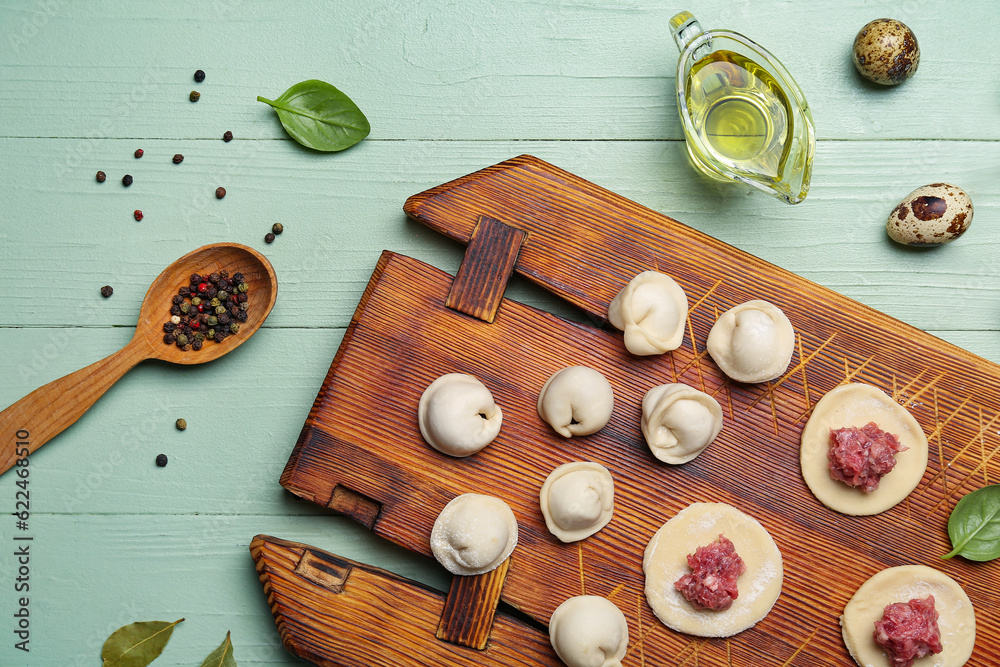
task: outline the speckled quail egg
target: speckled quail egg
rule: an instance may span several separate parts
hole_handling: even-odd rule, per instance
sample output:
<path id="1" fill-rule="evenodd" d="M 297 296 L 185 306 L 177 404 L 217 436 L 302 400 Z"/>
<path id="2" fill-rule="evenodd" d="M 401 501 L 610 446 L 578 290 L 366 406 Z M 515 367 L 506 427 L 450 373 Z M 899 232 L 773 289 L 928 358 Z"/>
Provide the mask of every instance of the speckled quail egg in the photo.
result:
<path id="1" fill-rule="evenodd" d="M 920 187 L 909 194 L 894 208 L 886 223 L 886 231 L 894 241 L 909 245 L 928 246 L 944 244 L 952 241 L 964 233 L 970 225 L 973 217 L 973 204 L 965 191 L 953 185 L 945 183 L 935 183 Z"/>
<path id="2" fill-rule="evenodd" d="M 911 77 L 916 71 L 919 63 L 920 51 L 916 37 L 906 25 L 894 19 L 883 18 L 869 22 L 860 30 L 855 39 L 853 49 L 853 62 L 860 73 L 869 80 L 884 85 L 896 85 Z"/>

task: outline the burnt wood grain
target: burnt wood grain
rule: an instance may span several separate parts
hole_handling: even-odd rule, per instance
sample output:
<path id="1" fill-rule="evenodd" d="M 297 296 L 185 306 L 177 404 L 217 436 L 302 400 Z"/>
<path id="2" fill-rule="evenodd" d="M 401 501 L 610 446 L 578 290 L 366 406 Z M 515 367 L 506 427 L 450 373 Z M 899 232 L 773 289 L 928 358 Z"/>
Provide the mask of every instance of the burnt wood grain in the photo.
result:
<path id="1" fill-rule="evenodd" d="M 470 238 L 465 256 L 457 273 L 445 305 L 449 307 L 487 322 L 493 322 L 517 258 L 521 246 L 526 236 L 525 232 L 488 217 L 482 216 Z"/>
<path id="2" fill-rule="evenodd" d="M 402 665 L 433 665 L 443 667 L 507 667 L 514 665 L 558 667 L 562 664 L 552 651 L 546 633 L 502 612 L 492 621 L 492 633 L 489 643 L 481 650 L 439 640 L 434 634 L 445 602 L 443 594 L 389 572 L 328 553 L 309 546 L 259 534 L 250 543 L 250 552 L 283 643 L 289 652 L 322 667 L 398 667 Z M 341 581 L 338 586 L 329 586 L 327 580 L 314 578 L 315 568 L 333 564 Z"/>

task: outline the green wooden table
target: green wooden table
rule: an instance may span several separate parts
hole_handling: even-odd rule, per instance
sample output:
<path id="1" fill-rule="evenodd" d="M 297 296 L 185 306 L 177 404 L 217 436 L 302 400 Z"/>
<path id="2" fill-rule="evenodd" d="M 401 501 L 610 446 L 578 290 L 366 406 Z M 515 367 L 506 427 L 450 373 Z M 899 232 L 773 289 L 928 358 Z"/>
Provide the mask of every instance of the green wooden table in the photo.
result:
<path id="1" fill-rule="evenodd" d="M 281 285 L 276 307 L 263 329 L 235 353 L 201 368 L 145 363 L 126 376 L 76 425 L 31 457 L 29 529 L 16 529 L 14 475 L 0 477 L 0 665 L 98 665 L 102 642 L 114 628 L 135 620 L 187 618 L 156 665 L 197 665 L 231 630 L 239 665 L 301 665 L 282 648 L 246 546 L 257 532 L 301 541 L 446 588 L 444 569 L 372 537 L 362 528 L 284 493 L 277 480 L 381 250 L 409 254 L 453 273 L 464 249 L 407 219 L 400 208 L 406 196 L 518 154 L 532 154 L 992 360 L 1000 361 L 999 227 L 1000 97 L 992 66 L 1000 60 L 1000 42 L 990 30 L 1000 16 L 997 3 L 914 0 L 888 8 L 857 0 L 832 3 L 712 0 L 693 6 L 630 2 L 442 0 L 269 3 L 240 0 L 130 4 L 105 0 L 1 0 L 0 22 L 0 408 L 39 386 L 107 355 L 129 341 L 145 288 L 166 264 L 199 245 L 226 240 L 251 245 L 271 258 Z M 666 25 L 673 12 L 692 9 L 704 26 L 737 29 L 772 50 L 794 74 L 812 105 L 818 138 L 812 189 L 805 203 L 792 207 L 739 186 L 721 188 L 700 180 L 687 165 L 673 91 L 677 54 Z M 342 154 L 316 154 L 291 142 L 258 94 L 273 98 L 294 82 L 310 78 L 326 79 L 350 95 L 367 114 L 373 129 L 368 139 Z M 884 220 L 895 204 L 915 187 L 940 180 L 965 187 L 976 205 L 975 221 L 966 236 L 946 247 L 921 251 L 897 246 L 884 235 Z M 850 64 L 850 44 L 861 25 L 888 13 L 910 25 L 920 40 L 922 59 L 916 77 L 898 88 L 884 89 L 861 79 Z M 515 280 L 507 296 L 572 316 L 557 300 Z M 15 649 L 18 601 L 30 599 L 30 654 Z M 29 593 L 16 592 L 21 544 L 30 544 Z M 270 246 L 262 238 L 276 220 L 286 231 Z M 825 664 L 806 649 L 791 665 Z M 153 464 L 160 452 L 170 456 L 165 469 Z M 198 67 L 208 74 L 203 84 L 191 80 Z M 107 283 L 116 290 L 109 300 L 98 292 Z M 126 190 L 119 181 L 126 172 L 136 179 Z M 761 664 L 780 664 L 788 656 L 769 656 Z M 190 425 L 183 433 L 173 427 L 180 416 Z"/>

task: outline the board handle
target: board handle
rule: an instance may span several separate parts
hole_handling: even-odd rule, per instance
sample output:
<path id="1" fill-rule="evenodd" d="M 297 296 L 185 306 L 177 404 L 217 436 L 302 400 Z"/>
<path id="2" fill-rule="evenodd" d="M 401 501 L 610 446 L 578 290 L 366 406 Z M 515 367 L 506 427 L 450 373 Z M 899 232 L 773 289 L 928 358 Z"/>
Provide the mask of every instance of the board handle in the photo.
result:
<path id="1" fill-rule="evenodd" d="M 78 420 L 116 381 L 137 364 L 150 356 L 148 347 L 135 337 L 128 345 L 107 357 L 84 368 L 42 386 L 0 412 L 0 474 L 4 473 L 22 459 L 39 448 Z"/>

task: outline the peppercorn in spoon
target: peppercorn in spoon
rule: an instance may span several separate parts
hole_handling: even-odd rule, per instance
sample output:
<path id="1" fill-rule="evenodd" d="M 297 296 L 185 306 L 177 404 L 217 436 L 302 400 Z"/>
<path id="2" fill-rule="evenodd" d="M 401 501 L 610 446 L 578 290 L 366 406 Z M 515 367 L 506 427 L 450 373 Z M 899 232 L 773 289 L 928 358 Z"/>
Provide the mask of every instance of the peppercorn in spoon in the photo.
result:
<path id="1" fill-rule="evenodd" d="M 255 250 L 239 244 L 217 243 L 196 249 L 171 264 L 154 280 L 143 301 L 135 334 L 125 347 L 102 360 L 38 388 L 0 413 L 0 475 L 74 423 L 122 376 L 141 361 L 152 359 L 188 365 L 212 361 L 241 345 L 261 326 L 275 303 L 277 292 L 276 275 L 269 261 Z M 247 319 L 236 334 L 219 343 L 205 346 L 199 350 L 184 350 L 163 342 L 163 322 L 170 319 L 170 311 L 178 286 L 185 285 L 193 273 L 209 274 L 223 271 L 242 273 L 248 286 Z"/>

